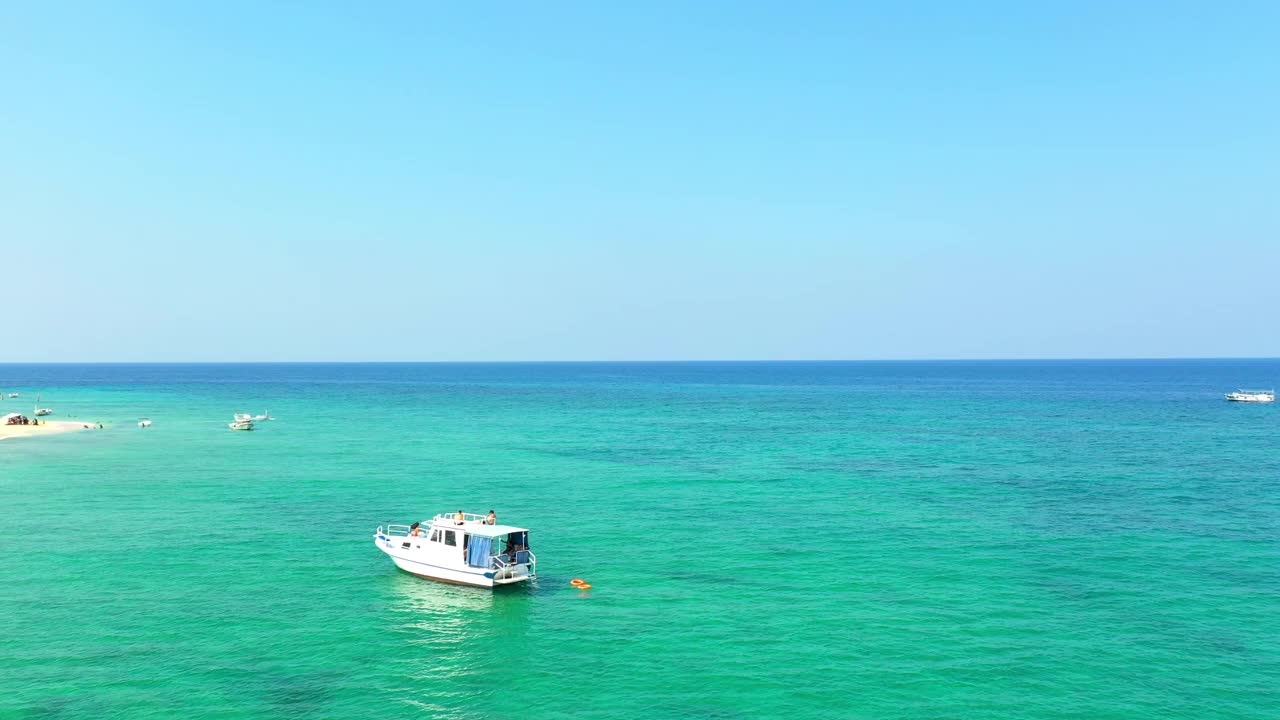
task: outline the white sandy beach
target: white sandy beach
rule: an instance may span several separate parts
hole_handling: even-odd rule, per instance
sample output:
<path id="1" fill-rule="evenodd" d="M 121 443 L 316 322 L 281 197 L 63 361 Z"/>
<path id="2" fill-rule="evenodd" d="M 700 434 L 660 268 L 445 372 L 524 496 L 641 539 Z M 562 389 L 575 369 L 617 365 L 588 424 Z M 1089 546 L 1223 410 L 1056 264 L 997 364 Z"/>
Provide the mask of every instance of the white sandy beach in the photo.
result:
<path id="1" fill-rule="evenodd" d="M 11 438 L 50 435 L 61 433 L 98 428 L 98 424 L 78 421 L 66 420 L 46 421 L 42 420 L 39 425 L 6 425 L 0 424 L 0 440 Z"/>

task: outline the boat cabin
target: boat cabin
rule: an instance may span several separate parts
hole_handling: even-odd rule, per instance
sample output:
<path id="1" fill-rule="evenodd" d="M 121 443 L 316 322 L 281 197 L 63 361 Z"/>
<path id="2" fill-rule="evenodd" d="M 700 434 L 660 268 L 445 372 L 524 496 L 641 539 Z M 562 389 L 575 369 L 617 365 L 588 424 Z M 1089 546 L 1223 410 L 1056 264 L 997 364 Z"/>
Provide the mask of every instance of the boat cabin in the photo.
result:
<path id="1" fill-rule="evenodd" d="M 419 531 L 425 535 L 427 542 L 440 544 L 446 547 L 460 547 L 468 565 L 479 568 L 488 568 L 496 561 L 521 564 L 529 562 L 528 530 L 513 526 L 496 524 L 490 525 L 485 522 L 485 516 L 464 514 L 464 521 L 456 521 L 456 514 L 434 516 L 429 528 L 420 527 Z"/>

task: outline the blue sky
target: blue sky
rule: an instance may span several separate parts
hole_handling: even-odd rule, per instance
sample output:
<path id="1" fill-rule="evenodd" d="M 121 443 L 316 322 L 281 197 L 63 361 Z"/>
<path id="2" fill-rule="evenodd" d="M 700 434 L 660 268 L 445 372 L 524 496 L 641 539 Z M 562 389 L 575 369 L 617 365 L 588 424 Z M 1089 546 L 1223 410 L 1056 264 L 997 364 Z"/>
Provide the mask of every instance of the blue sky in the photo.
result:
<path id="1" fill-rule="evenodd" d="M 1277 3 L 676 3 L 374 4 L 158 3 L 13 4 L 0 9 L 0 269 L 10 301 L 0 329 L 0 361 L 733 359 L 1280 356 L 1272 315 L 1280 305 L 1280 59 Z"/>

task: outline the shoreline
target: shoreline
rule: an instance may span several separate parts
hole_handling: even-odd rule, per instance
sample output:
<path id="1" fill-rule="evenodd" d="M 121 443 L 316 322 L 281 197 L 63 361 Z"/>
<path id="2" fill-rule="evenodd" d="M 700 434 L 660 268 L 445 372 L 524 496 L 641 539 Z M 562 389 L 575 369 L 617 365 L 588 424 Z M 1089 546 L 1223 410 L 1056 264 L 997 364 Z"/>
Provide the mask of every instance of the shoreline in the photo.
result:
<path id="1" fill-rule="evenodd" d="M 92 423 L 70 420 L 54 420 L 52 421 L 43 421 L 38 425 L 0 425 L 0 441 L 11 438 L 15 438 L 39 436 L 60 434 L 70 432 L 93 429 L 98 429 L 98 423 Z"/>

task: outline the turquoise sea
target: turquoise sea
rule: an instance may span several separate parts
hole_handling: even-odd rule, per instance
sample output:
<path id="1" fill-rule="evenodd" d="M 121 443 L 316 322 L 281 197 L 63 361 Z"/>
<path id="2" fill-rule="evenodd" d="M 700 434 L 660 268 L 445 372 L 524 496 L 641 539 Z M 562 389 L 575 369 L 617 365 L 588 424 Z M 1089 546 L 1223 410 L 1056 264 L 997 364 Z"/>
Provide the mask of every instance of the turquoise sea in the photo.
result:
<path id="1" fill-rule="evenodd" d="M 1280 380 L 1280 360 L 1199 361 L 150 365 L 0 365 L 0 388 L 24 393 L 0 408 L 26 412 L 37 391 L 59 417 L 103 421 L 105 430 L 0 442 L 0 718 L 702 718 L 715 720 L 781 718 L 1280 718 L 1280 407 L 1226 403 L 1221 392 Z M 528 527 L 539 563 L 537 584 L 495 592 L 436 584 L 401 573 L 371 544 L 374 528 L 462 508 Z M 231 413 L 269 411 L 278 419 L 250 434 L 226 429 Z M 576 576 L 595 585 L 586 593 L 568 587 Z"/>

